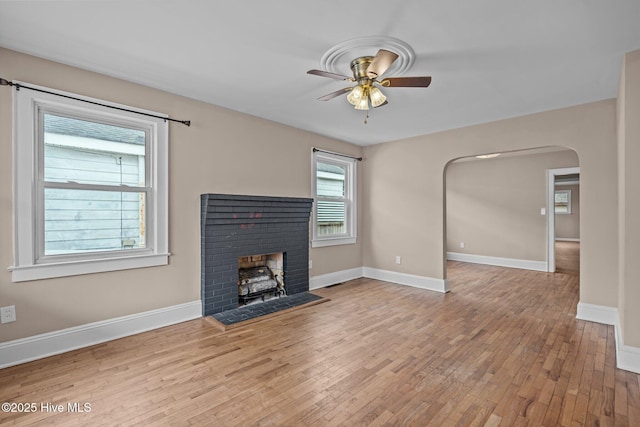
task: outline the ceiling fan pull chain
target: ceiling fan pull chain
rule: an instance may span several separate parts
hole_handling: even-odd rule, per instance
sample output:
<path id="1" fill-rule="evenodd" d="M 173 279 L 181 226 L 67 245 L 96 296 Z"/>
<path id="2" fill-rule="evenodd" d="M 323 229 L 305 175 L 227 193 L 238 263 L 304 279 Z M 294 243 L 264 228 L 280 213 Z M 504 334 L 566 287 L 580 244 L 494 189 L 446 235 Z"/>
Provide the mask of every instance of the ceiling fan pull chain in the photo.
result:
<path id="1" fill-rule="evenodd" d="M 369 113 L 370 112 L 366 111 L 366 115 L 365 117 L 364 124 L 367 124 L 368 123 Z"/>

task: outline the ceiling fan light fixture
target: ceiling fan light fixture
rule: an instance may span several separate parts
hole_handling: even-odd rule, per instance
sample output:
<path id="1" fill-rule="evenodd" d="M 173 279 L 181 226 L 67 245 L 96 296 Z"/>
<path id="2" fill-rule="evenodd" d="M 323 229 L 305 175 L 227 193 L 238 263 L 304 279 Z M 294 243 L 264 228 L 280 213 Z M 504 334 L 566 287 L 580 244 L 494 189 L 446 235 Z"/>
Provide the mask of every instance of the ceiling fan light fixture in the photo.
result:
<path id="1" fill-rule="evenodd" d="M 432 78 L 427 76 L 409 77 L 388 77 L 378 80 L 383 75 L 393 69 L 393 65 L 400 56 L 393 48 L 388 49 L 380 48 L 375 56 L 361 56 L 351 61 L 350 66 L 353 77 L 349 77 L 335 72 L 315 69 L 306 72 L 310 74 L 355 83 L 355 86 L 344 88 L 317 98 L 321 101 L 327 101 L 346 94 L 347 101 L 357 110 L 367 111 L 366 118 L 370 108 L 377 108 L 388 104 L 387 98 L 382 91 L 381 87 L 428 87 Z M 325 65 L 325 69 L 331 68 Z"/>
<path id="2" fill-rule="evenodd" d="M 362 97 L 355 106 L 354 108 L 357 110 L 369 110 L 369 100 L 367 96 L 366 95 Z"/>
<path id="3" fill-rule="evenodd" d="M 385 95 L 376 87 L 371 87 L 369 93 L 371 104 L 374 108 L 379 106 L 383 104 L 386 100 L 387 99 Z"/>
<path id="4" fill-rule="evenodd" d="M 364 95 L 364 89 L 361 85 L 356 85 L 347 96 L 347 101 L 351 104 L 355 106 L 357 106 L 359 102 L 360 102 Z"/>

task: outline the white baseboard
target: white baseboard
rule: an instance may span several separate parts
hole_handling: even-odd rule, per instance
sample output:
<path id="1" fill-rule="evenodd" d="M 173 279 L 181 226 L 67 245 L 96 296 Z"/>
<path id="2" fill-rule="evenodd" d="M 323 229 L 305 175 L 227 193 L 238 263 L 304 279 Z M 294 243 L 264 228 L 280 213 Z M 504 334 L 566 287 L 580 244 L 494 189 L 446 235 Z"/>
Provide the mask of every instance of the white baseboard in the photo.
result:
<path id="1" fill-rule="evenodd" d="M 506 258 L 459 253 L 451 252 L 447 252 L 447 259 L 449 260 L 488 265 L 522 269 L 547 272 L 548 269 L 547 262 L 541 261 L 526 260 Z"/>
<path id="2" fill-rule="evenodd" d="M 124 337 L 201 317 L 202 313 L 201 300 L 135 314 L 106 320 L 7 342 L 0 344 L 0 369 L 81 348 Z"/>
<path id="3" fill-rule="evenodd" d="M 624 345 L 623 339 L 620 335 L 620 328 L 616 325 L 615 329 L 616 339 L 616 366 L 621 369 L 633 372 L 640 374 L 640 348 Z"/>
<path id="4" fill-rule="evenodd" d="M 577 306 L 577 312 L 576 319 L 585 320 L 608 325 L 618 325 L 618 312 L 617 308 L 579 302 Z"/>
<path id="5" fill-rule="evenodd" d="M 578 302 L 576 319 L 585 320 L 614 326 L 616 347 L 616 364 L 617 368 L 637 373 L 640 373 L 640 348 L 625 345 L 620 331 L 619 314 L 617 308 L 612 307 L 595 305 L 586 303 Z"/>
<path id="6" fill-rule="evenodd" d="M 317 276 L 310 277 L 309 282 L 309 289 L 312 290 L 321 288 L 333 285 L 339 283 L 363 277 L 363 268 L 361 267 L 354 268 L 325 274 Z"/>
<path id="7" fill-rule="evenodd" d="M 441 292 L 448 292 L 448 288 L 446 280 L 384 270 L 368 267 L 358 267 L 356 268 L 334 272 L 312 277 L 310 279 L 310 290 L 312 290 L 363 277 L 416 287 L 427 290 Z"/>
<path id="8" fill-rule="evenodd" d="M 576 242 L 580 242 L 580 239 L 578 238 L 565 238 L 557 237 L 556 236 L 555 241 L 561 241 Z"/>
<path id="9" fill-rule="evenodd" d="M 363 267 L 363 277 L 370 278 L 405 285 L 411 286 L 427 290 L 445 293 L 449 291 L 446 279 L 437 279 L 429 277 L 415 275 L 384 270 L 368 267 Z"/>

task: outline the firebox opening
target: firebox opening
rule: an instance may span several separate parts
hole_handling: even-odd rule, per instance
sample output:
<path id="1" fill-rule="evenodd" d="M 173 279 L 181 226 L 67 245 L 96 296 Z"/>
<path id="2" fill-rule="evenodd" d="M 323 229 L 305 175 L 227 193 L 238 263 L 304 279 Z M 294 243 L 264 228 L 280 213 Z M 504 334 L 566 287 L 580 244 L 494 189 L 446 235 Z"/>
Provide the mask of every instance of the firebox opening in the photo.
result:
<path id="1" fill-rule="evenodd" d="M 262 302 L 271 298 L 285 296 L 286 292 L 284 277 L 284 253 L 271 253 L 273 254 L 251 255 L 238 258 L 238 306 L 248 305 L 253 303 Z"/>

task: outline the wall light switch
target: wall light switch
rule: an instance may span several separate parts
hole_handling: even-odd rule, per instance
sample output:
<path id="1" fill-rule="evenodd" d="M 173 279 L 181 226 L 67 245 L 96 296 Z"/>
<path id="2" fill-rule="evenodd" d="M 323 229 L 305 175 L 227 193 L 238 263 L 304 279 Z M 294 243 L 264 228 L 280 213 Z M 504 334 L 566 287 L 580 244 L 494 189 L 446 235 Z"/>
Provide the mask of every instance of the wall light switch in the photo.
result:
<path id="1" fill-rule="evenodd" d="M 311 269 L 312 269 L 312 260 L 309 260 L 308 264 L 308 268 Z"/>
<path id="2" fill-rule="evenodd" d="M 401 264 L 401 256 L 396 256 L 395 263 L 397 264 Z"/>
<path id="3" fill-rule="evenodd" d="M 465 247 L 465 243 L 464 242 L 460 242 L 460 248 L 464 248 Z"/>
<path id="4" fill-rule="evenodd" d="M 546 208 L 541 208 L 540 213 L 542 215 L 546 215 Z"/>

